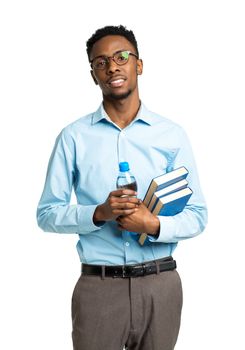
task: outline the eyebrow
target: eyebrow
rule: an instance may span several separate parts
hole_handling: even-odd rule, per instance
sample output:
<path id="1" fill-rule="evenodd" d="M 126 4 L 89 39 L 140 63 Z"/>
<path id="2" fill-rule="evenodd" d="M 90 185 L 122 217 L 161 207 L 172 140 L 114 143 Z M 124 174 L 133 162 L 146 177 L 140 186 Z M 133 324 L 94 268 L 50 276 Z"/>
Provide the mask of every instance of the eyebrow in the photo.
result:
<path id="1" fill-rule="evenodd" d="M 120 49 L 116 51 L 112 54 L 112 56 L 109 56 L 105 54 L 103 54 L 96 56 L 92 59 L 90 59 L 89 63 L 90 61 L 90 63 L 97 58 L 104 57 L 111 57 L 116 54 L 117 53 L 124 51 L 132 51 L 128 49 Z"/>

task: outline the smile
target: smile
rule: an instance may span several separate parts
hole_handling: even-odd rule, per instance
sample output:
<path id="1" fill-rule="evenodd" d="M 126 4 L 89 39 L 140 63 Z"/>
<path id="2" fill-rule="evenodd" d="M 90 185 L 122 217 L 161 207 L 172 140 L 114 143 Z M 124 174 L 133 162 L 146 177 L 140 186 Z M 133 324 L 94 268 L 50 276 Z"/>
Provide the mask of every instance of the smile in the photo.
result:
<path id="1" fill-rule="evenodd" d="M 120 79 L 113 80 L 109 82 L 109 85 L 112 87 L 121 87 L 124 83 L 125 80 L 120 78 Z"/>

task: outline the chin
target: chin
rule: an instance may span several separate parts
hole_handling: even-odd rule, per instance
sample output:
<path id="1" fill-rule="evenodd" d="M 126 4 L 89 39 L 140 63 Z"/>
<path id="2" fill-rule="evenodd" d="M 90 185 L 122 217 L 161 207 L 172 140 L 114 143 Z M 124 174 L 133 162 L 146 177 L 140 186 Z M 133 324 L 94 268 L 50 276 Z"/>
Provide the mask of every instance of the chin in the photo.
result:
<path id="1" fill-rule="evenodd" d="M 111 99 L 115 100 L 119 100 L 126 99 L 130 94 L 131 96 L 132 91 L 130 90 L 128 91 L 120 94 L 116 94 L 112 93 L 106 96 L 109 97 Z"/>

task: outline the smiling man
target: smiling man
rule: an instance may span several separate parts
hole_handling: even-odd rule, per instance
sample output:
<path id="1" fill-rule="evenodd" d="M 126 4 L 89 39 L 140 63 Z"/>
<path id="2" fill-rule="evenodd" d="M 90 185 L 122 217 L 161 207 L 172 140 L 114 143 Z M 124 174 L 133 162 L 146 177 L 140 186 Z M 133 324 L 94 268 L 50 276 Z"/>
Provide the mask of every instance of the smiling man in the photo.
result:
<path id="1" fill-rule="evenodd" d="M 97 30 L 87 42 L 87 52 L 93 80 L 100 88 L 104 99 L 97 111 L 79 119 L 63 129 L 57 139 L 50 160 L 44 190 L 38 206 L 37 217 L 39 226 L 45 231 L 63 233 L 74 233 L 78 235 L 77 249 L 82 266 L 82 273 L 77 282 L 72 296 L 73 346 L 74 350 L 121 350 L 125 347 L 129 350 L 174 350 L 179 330 L 182 305 L 182 293 L 181 282 L 172 255 L 179 241 L 196 236 L 204 230 L 207 218 L 206 205 L 200 188 L 196 167 L 188 139 L 182 128 L 171 121 L 148 110 L 139 98 L 138 77 L 143 71 L 143 63 L 139 56 L 137 43 L 133 32 L 122 26 L 109 26 Z M 152 178 L 172 170 L 184 165 L 189 171 L 188 182 L 194 192 L 183 212 L 171 217 L 155 216 L 144 205 L 142 201 Z M 118 172 L 118 164 L 122 161 L 128 161 L 137 180 L 138 192 L 130 190 L 116 190 L 116 180 Z M 139 244 L 139 236 L 147 231 L 148 238 L 143 246 Z M 69 204 L 73 187 L 77 198 L 77 205 Z"/>
<path id="2" fill-rule="evenodd" d="M 139 110 L 140 104 L 138 86 L 138 75 L 142 74 L 143 65 L 141 60 L 138 57 L 138 50 L 127 38 L 119 35 L 107 35 L 94 43 L 92 47 L 89 46 L 91 41 L 88 41 L 88 47 L 87 51 L 89 56 L 90 63 L 92 68 L 91 73 L 95 83 L 99 85 L 102 91 L 104 108 L 108 115 L 116 124 L 119 123 L 119 126 L 127 126 L 134 118 Z"/>

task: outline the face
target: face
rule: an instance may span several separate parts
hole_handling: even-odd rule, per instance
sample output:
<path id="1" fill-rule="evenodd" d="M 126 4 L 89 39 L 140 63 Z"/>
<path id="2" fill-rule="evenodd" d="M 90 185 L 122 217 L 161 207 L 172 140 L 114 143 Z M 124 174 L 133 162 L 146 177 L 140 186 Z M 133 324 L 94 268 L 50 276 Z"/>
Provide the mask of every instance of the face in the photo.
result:
<path id="1" fill-rule="evenodd" d="M 117 65 L 111 58 L 103 70 L 93 69 L 91 73 L 95 83 L 99 85 L 105 98 L 117 100 L 124 99 L 133 94 L 138 94 L 138 85 L 137 76 L 142 74 L 143 66 L 142 61 L 134 56 L 130 55 L 127 63 L 123 65 Z M 97 41 L 94 45 L 91 52 L 90 59 L 91 60 L 96 57 L 101 56 L 106 56 L 110 57 L 120 50 L 130 51 L 136 55 L 135 47 L 123 36 L 108 35 Z"/>

